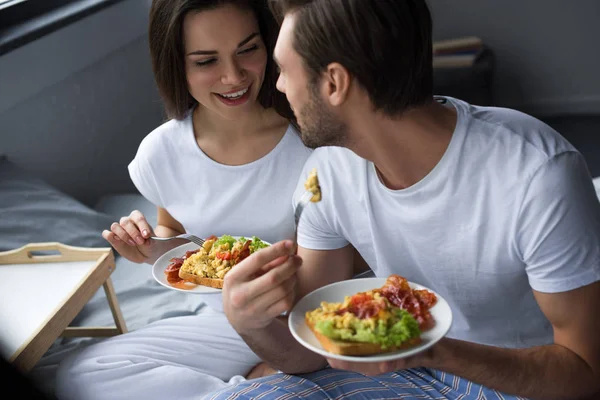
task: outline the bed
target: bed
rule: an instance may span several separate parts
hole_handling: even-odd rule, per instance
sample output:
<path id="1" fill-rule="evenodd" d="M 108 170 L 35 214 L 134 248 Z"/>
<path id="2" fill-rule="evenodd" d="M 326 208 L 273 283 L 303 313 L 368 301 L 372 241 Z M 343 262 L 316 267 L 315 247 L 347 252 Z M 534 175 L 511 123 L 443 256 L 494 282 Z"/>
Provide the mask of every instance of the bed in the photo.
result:
<path id="1" fill-rule="evenodd" d="M 10 250 L 31 242 L 56 241 L 75 246 L 94 247 L 108 247 L 108 243 L 99 234 L 114 221 L 136 209 L 142 211 L 154 226 L 156 216 L 155 207 L 139 194 L 122 194 L 101 196 L 93 206 L 87 206 L 35 176 L 26 172 L 6 159 L 0 158 L 0 245 L 0 251 Z M 121 308 L 129 330 L 135 330 L 157 320 L 177 316 L 198 314 L 204 312 L 205 306 L 196 296 L 166 289 L 153 279 L 150 265 L 132 263 L 116 254 L 116 268 L 112 278 Z M 64 338 L 56 341 L 31 372 L 31 376 L 43 390 L 53 391 L 55 371 L 61 360 L 81 347 L 102 339 L 82 338 Z M 99 290 L 73 321 L 73 326 L 109 326 L 114 324 L 103 290 Z M 596 191 L 600 198 L 600 176 L 594 180 Z"/>

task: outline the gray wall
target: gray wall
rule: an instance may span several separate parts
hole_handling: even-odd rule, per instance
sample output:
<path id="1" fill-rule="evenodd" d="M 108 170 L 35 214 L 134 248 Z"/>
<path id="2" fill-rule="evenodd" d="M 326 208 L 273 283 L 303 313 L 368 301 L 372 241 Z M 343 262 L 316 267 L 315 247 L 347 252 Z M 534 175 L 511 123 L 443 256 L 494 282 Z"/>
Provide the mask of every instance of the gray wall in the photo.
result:
<path id="1" fill-rule="evenodd" d="M 141 139 L 165 119 L 150 68 L 146 37 L 149 0 L 126 0 L 0 57 L 0 153 L 70 194 L 90 204 L 103 194 L 133 191 L 126 169 Z M 600 37 L 600 24 L 595 24 L 600 12 L 600 0 L 502 0 L 429 0 L 434 16 L 434 37 L 440 39 L 466 35 L 479 35 L 497 54 L 495 92 L 497 104 L 524 110 L 538 116 L 567 113 L 600 113 L 600 53 L 597 41 Z"/>
<path id="2" fill-rule="evenodd" d="M 7 155 L 8 159 L 40 176 L 55 186 L 87 203 L 93 203 L 100 194 L 134 191 L 126 169 L 127 164 L 133 157 L 141 139 L 164 120 L 162 107 L 156 91 L 149 60 L 147 39 L 148 1 L 128 0 L 112 6 L 0 57 L 0 153 Z"/>
<path id="3" fill-rule="evenodd" d="M 497 57 L 497 68 L 494 88 L 496 104 L 517 108 L 540 116 L 567 113 L 600 114 L 600 23 L 600 0 L 428 0 L 434 16 L 434 39 L 443 39 L 466 35 L 477 35 L 494 50 Z"/>

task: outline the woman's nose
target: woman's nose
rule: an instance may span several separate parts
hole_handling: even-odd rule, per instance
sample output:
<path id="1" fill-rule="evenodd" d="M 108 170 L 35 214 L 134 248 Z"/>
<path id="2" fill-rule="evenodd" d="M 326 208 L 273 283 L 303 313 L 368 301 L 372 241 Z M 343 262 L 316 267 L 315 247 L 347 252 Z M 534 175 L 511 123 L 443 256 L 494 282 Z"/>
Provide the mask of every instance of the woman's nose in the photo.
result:
<path id="1" fill-rule="evenodd" d="M 222 84 L 229 85 L 233 86 L 241 84 L 246 78 L 246 73 L 244 69 L 235 61 L 231 61 L 226 65 L 224 70 L 222 74 Z"/>

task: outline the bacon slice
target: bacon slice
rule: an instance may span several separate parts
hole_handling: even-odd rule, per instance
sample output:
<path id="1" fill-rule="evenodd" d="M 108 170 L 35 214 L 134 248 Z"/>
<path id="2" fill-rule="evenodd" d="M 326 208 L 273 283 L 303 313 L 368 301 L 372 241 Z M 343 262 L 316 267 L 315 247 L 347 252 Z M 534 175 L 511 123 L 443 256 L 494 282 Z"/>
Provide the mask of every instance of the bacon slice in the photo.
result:
<path id="1" fill-rule="evenodd" d="M 377 292 L 388 299 L 392 304 L 409 312 L 417 321 L 421 330 L 424 331 L 432 328 L 435 323 L 429 309 L 437 302 L 437 298 L 434 293 L 426 290 L 415 290 L 411 289 L 407 279 L 398 275 L 391 275 L 380 289 L 375 289 L 374 292 Z"/>

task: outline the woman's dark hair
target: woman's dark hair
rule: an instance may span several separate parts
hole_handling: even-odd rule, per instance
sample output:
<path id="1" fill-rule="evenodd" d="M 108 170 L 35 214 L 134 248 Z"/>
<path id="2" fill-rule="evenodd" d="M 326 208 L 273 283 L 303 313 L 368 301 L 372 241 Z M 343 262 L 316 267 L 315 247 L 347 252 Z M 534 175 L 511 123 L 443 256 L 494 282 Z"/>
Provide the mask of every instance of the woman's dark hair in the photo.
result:
<path id="1" fill-rule="evenodd" d="M 411 108 L 423 105 L 432 101 L 433 97 L 432 40 L 432 19 L 426 0 L 271 0 L 270 5 L 278 20 L 292 12 L 295 16 L 295 25 L 292 42 L 294 50 L 299 54 L 312 81 L 317 81 L 330 63 L 337 62 L 344 66 L 367 92 L 375 109 L 383 111 L 387 115 L 396 116 Z"/>
<path id="2" fill-rule="evenodd" d="M 198 103 L 190 94 L 186 77 L 183 26 L 183 22 L 187 13 L 214 9 L 230 4 L 253 11 L 257 19 L 261 35 L 267 50 L 267 61 L 264 80 L 258 96 L 259 103 L 265 108 L 273 108 L 282 116 L 293 121 L 293 114 L 285 96 L 276 89 L 276 84 L 278 73 L 272 57 L 279 30 L 279 26 L 268 7 L 267 0 L 153 0 L 150 11 L 149 26 L 149 44 L 153 70 L 158 89 L 165 106 L 168 118 L 183 119 L 191 108 Z"/>

